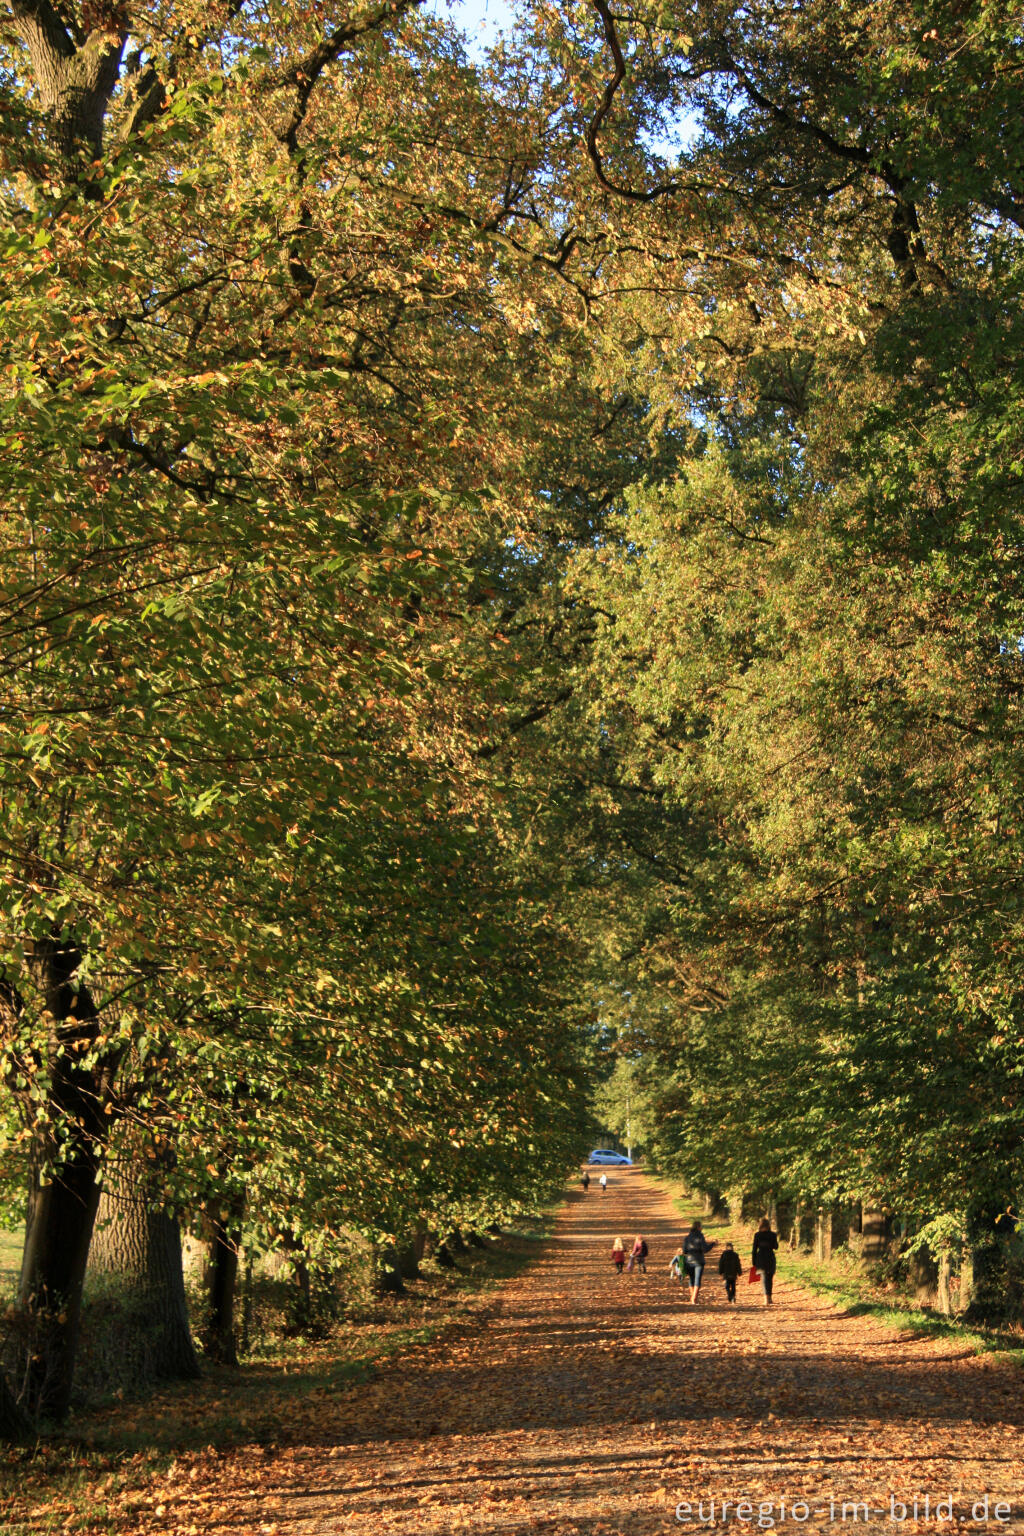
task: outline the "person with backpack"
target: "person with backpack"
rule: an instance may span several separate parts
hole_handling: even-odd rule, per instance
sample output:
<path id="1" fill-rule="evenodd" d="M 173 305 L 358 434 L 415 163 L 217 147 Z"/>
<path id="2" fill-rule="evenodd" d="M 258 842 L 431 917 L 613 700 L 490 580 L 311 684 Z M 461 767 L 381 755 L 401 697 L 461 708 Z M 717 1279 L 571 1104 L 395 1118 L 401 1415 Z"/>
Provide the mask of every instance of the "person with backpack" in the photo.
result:
<path id="1" fill-rule="evenodd" d="M 649 1250 L 646 1241 L 641 1235 L 637 1235 L 630 1253 L 629 1271 L 636 1267 L 642 1272 L 646 1274 L 646 1260 Z"/>
<path id="2" fill-rule="evenodd" d="M 742 1269 L 742 1262 L 731 1242 L 726 1242 L 718 1266 L 718 1270 L 725 1283 L 727 1299 L 731 1304 L 736 1301 L 736 1291 L 737 1281 Z"/>
<path id="3" fill-rule="evenodd" d="M 769 1219 L 763 1217 L 754 1236 L 751 1263 L 752 1269 L 757 1271 L 762 1283 L 765 1307 L 771 1307 L 773 1303 L 772 1295 L 778 1245 L 778 1235 L 772 1230 Z"/>
<path id="4" fill-rule="evenodd" d="M 684 1238 L 682 1248 L 685 1267 L 691 1290 L 691 1304 L 697 1305 L 706 1256 L 714 1245 L 707 1240 L 702 1231 L 701 1223 L 695 1220 Z"/>

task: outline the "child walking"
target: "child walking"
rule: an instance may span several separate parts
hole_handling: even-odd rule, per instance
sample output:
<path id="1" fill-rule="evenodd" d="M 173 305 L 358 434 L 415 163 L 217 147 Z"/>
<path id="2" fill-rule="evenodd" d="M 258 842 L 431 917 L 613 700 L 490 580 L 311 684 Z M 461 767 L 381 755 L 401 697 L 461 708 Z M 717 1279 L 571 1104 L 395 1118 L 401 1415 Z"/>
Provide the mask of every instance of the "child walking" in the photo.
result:
<path id="1" fill-rule="evenodd" d="M 738 1278 L 742 1270 L 742 1261 L 730 1242 L 726 1242 L 717 1268 L 725 1283 L 727 1299 L 730 1303 L 736 1302 L 736 1287 Z"/>
<path id="2" fill-rule="evenodd" d="M 617 1274 L 621 1276 L 626 1261 L 626 1257 L 623 1243 L 621 1238 L 616 1237 L 613 1244 L 611 1260 L 616 1269 Z"/>
<path id="3" fill-rule="evenodd" d="M 631 1250 L 628 1270 L 633 1271 L 635 1265 L 641 1272 L 646 1273 L 646 1260 L 649 1252 L 647 1243 L 641 1235 L 637 1235 Z"/>

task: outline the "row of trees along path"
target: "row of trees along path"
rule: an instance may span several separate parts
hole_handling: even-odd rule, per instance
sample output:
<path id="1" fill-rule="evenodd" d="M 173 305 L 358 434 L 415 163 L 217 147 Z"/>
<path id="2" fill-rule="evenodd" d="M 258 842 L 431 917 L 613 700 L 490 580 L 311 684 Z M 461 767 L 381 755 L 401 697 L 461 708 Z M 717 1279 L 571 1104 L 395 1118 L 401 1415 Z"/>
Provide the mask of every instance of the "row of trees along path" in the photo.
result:
<path id="1" fill-rule="evenodd" d="M 862 1501 L 885 1515 L 858 1515 L 856 1525 L 891 1531 L 1024 1530 L 1024 1407 L 1019 1370 L 1003 1359 L 974 1356 L 955 1340 L 920 1340 L 861 1317 L 850 1317 L 782 1278 L 770 1313 L 743 1275 L 736 1306 L 727 1305 L 713 1252 L 700 1305 L 693 1309 L 666 1268 L 684 1225 L 666 1193 L 639 1171 L 614 1171 L 608 1191 L 571 1196 L 538 1260 L 507 1284 L 469 1330 L 388 1364 L 377 1378 L 339 1398 L 332 1443 L 287 1446 L 254 1478 L 245 1450 L 220 1463 L 217 1486 L 184 1478 L 166 1495 L 166 1523 L 181 1531 L 400 1533 L 492 1532 L 630 1533 L 678 1531 L 676 1502 L 721 1500 L 786 1501 L 785 1530 L 845 1530 L 855 1523 L 852 1510 L 840 1521 L 842 1502 Z M 890 1521 L 890 1497 L 906 1502 L 951 1495 L 962 1526 L 908 1518 L 899 1528 Z M 641 1231 L 651 1247 L 648 1273 L 616 1276 L 608 1258 L 615 1234 L 629 1240 Z M 974 1524 L 972 1504 L 986 1494 L 1012 1506 L 1008 1519 Z M 787 1513 L 800 1498 L 811 1508 L 802 1526 Z"/>

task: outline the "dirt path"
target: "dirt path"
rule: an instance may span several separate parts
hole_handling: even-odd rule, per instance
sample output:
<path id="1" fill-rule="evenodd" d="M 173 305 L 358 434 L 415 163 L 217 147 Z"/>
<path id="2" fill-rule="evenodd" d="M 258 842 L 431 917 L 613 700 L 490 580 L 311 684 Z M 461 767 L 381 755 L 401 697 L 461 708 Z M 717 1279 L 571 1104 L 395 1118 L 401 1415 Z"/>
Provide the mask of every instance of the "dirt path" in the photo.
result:
<path id="1" fill-rule="evenodd" d="M 728 1307 L 712 1258 L 704 1300 L 694 1309 L 665 1271 L 682 1226 L 666 1195 L 638 1171 L 615 1172 L 607 1195 L 596 1187 L 570 1201 L 539 1261 L 503 1287 L 490 1316 L 479 1327 L 391 1366 L 373 1383 L 339 1402 L 333 1444 L 299 1448 L 264 1480 L 275 1488 L 256 1521 L 236 1507 L 236 1529 L 314 1536 L 437 1536 L 454 1531 L 646 1534 L 691 1529 L 713 1514 L 737 1530 L 747 1524 L 735 1501 L 753 1501 L 751 1528 L 758 1529 L 758 1500 L 785 1531 L 857 1525 L 892 1531 L 1024 1530 L 1023 1378 L 1013 1366 L 964 1354 L 956 1344 L 913 1340 L 863 1318 L 846 1318 L 828 1305 L 780 1280 L 775 1309 L 764 1312 L 758 1292 L 741 1278 L 739 1303 Z M 628 1240 L 641 1231 L 653 1250 L 648 1273 L 616 1277 L 608 1258 L 614 1234 Z M 974 1502 L 986 1495 L 1011 1506 L 1007 1518 L 986 1526 L 972 1518 Z M 937 1498 L 952 1498 L 954 1524 L 933 1518 Z M 909 1504 L 911 1517 L 900 1525 L 890 1518 L 890 1498 Z M 929 1494 L 930 1518 L 913 1520 L 912 1500 Z M 675 1518 L 679 1501 L 693 1505 L 690 1524 Z"/>

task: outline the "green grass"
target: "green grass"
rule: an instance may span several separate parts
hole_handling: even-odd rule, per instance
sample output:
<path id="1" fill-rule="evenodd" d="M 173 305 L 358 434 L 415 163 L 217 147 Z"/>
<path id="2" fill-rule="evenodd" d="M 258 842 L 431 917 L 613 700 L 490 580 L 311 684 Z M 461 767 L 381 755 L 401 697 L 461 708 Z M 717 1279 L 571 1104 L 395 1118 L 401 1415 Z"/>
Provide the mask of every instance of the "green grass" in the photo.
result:
<path id="1" fill-rule="evenodd" d="M 12 1297 L 17 1287 L 20 1271 L 23 1242 L 23 1233 L 0 1230 L 0 1300 Z"/>
<path id="2" fill-rule="evenodd" d="M 1024 1367 L 1024 1340 L 1019 1333 L 966 1323 L 954 1316 L 947 1316 L 919 1306 L 908 1297 L 879 1293 L 878 1286 L 852 1255 L 845 1266 L 820 1264 L 810 1256 L 783 1250 L 780 1254 L 780 1273 L 806 1289 L 829 1300 L 849 1316 L 868 1316 L 918 1337 L 949 1338 L 980 1354 L 996 1352 Z"/>

